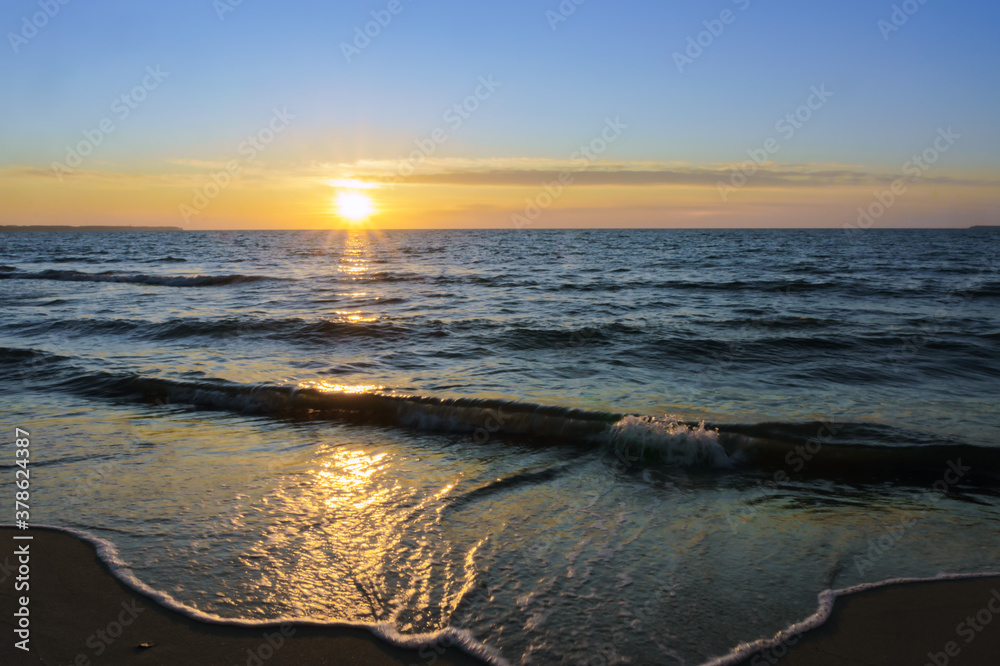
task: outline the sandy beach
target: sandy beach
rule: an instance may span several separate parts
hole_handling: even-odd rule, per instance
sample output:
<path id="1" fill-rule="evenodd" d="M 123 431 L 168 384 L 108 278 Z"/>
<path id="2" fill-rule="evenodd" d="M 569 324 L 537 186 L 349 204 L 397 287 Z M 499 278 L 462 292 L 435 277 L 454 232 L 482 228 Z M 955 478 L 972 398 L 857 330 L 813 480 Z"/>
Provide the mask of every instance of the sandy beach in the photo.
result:
<path id="1" fill-rule="evenodd" d="M 3 664 L 79 665 L 100 664 L 224 664 L 258 666 L 265 664 L 476 664 L 481 662 L 454 648 L 431 647 L 416 651 L 398 649 L 381 641 L 363 629 L 306 627 L 288 623 L 251 628 L 228 627 L 199 622 L 163 607 L 117 580 L 99 558 L 93 546 L 68 534 L 34 528 L 30 551 L 30 652 L 14 649 L 12 638 L 16 602 L 13 569 L 0 589 L 0 624 L 6 637 L 0 649 Z M 984 666 L 994 664 L 1000 652 L 1000 622 L 992 622 L 1000 613 L 1000 577 L 902 584 L 839 597 L 829 622 L 785 644 L 747 657 L 745 665 L 779 664 L 792 666 L 923 664 Z M 11 537 L 22 532 L 0 527 L 0 543 L 17 544 Z"/>
<path id="2" fill-rule="evenodd" d="M 24 543 L 30 543 L 30 652 L 14 648 L 14 611 L 20 592 L 15 594 L 13 569 L 0 587 L 0 629 L 4 637 L 0 647 L 0 665 L 87 666 L 91 664 L 114 664 L 259 666 L 263 664 L 370 665 L 411 664 L 470 665 L 482 663 L 454 648 L 430 647 L 415 651 L 398 649 L 359 629 L 302 627 L 287 623 L 251 628 L 229 627 L 198 622 L 165 608 L 117 580 L 99 558 L 93 546 L 68 534 L 32 528 L 30 542 L 15 542 L 11 536 L 25 532 L 0 527 L 0 543 L 4 543 L 0 564 L 14 563 L 13 549 Z"/>
<path id="3" fill-rule="evenodd" d="M 906 664 L 940 666 L 992 666 L 1000 663 L 1000 576 L 957 580 L 933 581 L 893 585 L 839 597 L 829 620 L 821 626 L 789 641 L 787 646 L 780 645 L 758 653 L 743 662 L 743 666 L 762 666 L 766 664 L 790 666 L 868 666 Z"/>

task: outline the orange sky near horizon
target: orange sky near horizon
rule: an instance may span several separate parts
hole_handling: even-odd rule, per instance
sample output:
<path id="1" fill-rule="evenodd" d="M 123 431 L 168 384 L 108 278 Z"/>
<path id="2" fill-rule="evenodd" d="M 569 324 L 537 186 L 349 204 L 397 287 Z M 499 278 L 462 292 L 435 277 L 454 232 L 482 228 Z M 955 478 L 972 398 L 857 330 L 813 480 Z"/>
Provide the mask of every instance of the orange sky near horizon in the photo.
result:
<path id="1" fill-rule="evenodd" d="M 735 168 L 689 169 L 659 165 L 594 164 L 591 168 L 575 171 L 564 165 L 539 170 L 507 169 L 485 171 L 480 168 L 427 172 L 391 185 L 386 175 L 353 174 L 354 180 L 343 180 L 343 167 L 331 169 L 330 178 L 316 177 L 317 167 L 307 173 L 254 168 L 224 178 L 226 169 L 150 174 L 74 172 L 59 178 L 51 172 L 37 169 L 11 169 L 0 173 L 0 195 L 4 200 L 0 225 L 58 224 L 169 225 L 192 229 L 323 229 L 363 225 L 376 228 L 736 227 L 841 227 L 851 224 L 874 227 L 959 227 L 1000 222 L 1000 190 L 991 176 L 900 178 L 893 194 L 894 175 L 869 173 L 841 168 L 848 176 L 822 176 L 830 170 L 792 174 L 766 165 L 750 176 L 742 187 L 731 186 L 741 178 Z M 351 220 L 338 213 L 337 198 L 345 194 L 370 199 L 374 212 L 364 220 Z M 859 209 L 870 211 L 870 222 L 861 217 Z"/>

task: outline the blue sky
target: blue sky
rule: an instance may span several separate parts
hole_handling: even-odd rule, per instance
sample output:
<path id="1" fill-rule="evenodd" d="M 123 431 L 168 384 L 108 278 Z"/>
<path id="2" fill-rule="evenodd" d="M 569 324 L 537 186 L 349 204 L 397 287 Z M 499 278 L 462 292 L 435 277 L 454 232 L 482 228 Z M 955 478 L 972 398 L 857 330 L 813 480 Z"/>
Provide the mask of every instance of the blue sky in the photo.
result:
<path id="1" fill-rule="evenodd" d="M 890 19 L 895 3 L 854 0 L 832 3 L 749 0 L 702 2 L 562 2 L 575 11 L 553 29 L 546 12 L 559 12 L 558 0 L 492 2 L 400 0 L 402 11 L 349 63 L 340 49 L 388 0 L 326 2 L 245 0 L 219 17 L 220 0 L 179 0 L 168 3 L 46 1 L 59 11 L 14 54 L 10 34 L 21 32 L 23 19 L 40 11 L 38 1 L 12 0 L 0 10 L 5 38 L 0 63 L 3 89 L 0 166 L 47 168 L 81 132 L 107 116 L 113 99 L 142 81 L 146 67 L 159 65 L 169 76 L 96 152 L 90 168 L 156 171 L 172 160 L 215 160 L 231 153 L 235 141 L 262 126 L 277 106 L 297 115 L 294 128 L 268 156 L 274 164 L 338 163 L 398 157 L 440 123 L 443 111 L 472 92 L 480 76 L 491 76 L 502 86 L 438 152 L 440 158 L 565 158 L 609 117 L 620 117 L 630 128 L 606 155 L 606 159 L 704 165 L 737 162 L 774 133 L 774 122 L 806 101 L 812 86 L 825 85 L 834 95 L 780 150 L 779 162 L 852 165 L 871 170 L 892 170 L 929 143 L 937 127 L 952 126 L 964 136 L 947 163 L 953 172 L 996 172 L 1000 153 L 1000 131 L 995 122 L 1000 106 L 1000 7 L 991 2 L 928 0 L 885 40 L 877 21 Z M 673 57 L 725 10 L 733 21 L 680 73 Z"/>

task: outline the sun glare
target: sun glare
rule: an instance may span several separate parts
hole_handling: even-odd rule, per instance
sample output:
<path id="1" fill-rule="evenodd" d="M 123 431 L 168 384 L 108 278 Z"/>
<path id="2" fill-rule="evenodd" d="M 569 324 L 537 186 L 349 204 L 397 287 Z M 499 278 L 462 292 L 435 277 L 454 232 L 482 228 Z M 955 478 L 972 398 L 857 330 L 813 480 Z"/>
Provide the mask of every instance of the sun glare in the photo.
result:
<path id="1" fill-rule="evenodd" d="M 374 208 L 371 199 L 367 196 L 359 192 L 353 191 L 342 191 L 338 193 L 336 201 L 337 211 L 340 216 L 352 222 L 359 222 L 365 220 L 373 214 Z"/>

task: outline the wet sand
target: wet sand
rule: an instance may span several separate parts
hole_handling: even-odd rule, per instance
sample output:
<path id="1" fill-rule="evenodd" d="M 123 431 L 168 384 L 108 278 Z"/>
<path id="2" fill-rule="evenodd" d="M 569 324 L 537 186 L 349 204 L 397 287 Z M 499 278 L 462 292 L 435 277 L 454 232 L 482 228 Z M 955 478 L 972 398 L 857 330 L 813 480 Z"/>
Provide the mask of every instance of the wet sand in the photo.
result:
<path id="1" fill-rule="evenodd" d="M 254 666 L 287 664 L 302 665 L 392 665 L 403 664 L 473 666 L 483 663 L 454 648 L 426 647 L 422 650 L 403 650 L 383 642 L 364 629 L 306 627 L 288 623 L 250 628 L 230 627 L 200 622 L 163 607 L 119 581 L 98 557 L 95 547 L 68 534 L 35 528 L 26 532 L 0 527 L 0 640 L 0 665 L 9 666 L 44 664 L 48 666 L 133 664 L 168 665 Z M 26 594 L 30 601 L 30 652 L 14 648 L 17 598 Z M 15 548 L 24 543 L 30 543 L 30 591 L 15 593 L 16 565 Z M 32 534 L 32 541 L 13 541 L 13 535 Z"/>
<path id="2" fill-rule="evenodd" d="M 440 646 L 410 651 L 393 647 L 363 629 L 297 626 L 291 623 L 245 628 L 204 623 L 167 609 L 116 579 L 89 543 L 56 531 L 31 529 L 32 541 L 13 541 L 13 536 L 27 533 L 7 528 L 0 529 L 0 664 L 79 665 L 114 664 L 262 666 L 266 664 L 327 665 L 473 665 L 483 663 L 455 648 Z M 900 584 L 840 597 L 827 623 L 784 644 L 747 657 L 743 665 L 820 666 L 867 666 L 905 664 L 941 666 L 995 666 L 1000 663 L 1000 577 Z M 30 652 L 14 648 L 17 597 L 26 594 L 30 597 Z M 15 547 L 30 542 L 30 592 L 15 592 L 16 566 Z"/>
<path id="3" fill-rule="evenodd" d="M 741 666 L 873 666 L 907 664 L 915 666 L 1000 666 L 1000 577 L 990 577 L 898 584 L 838 597 L 831 616 L 822 626 L 790 640 L 788 646 L 778 646 L 758 653 L 742 662 Z"/>

